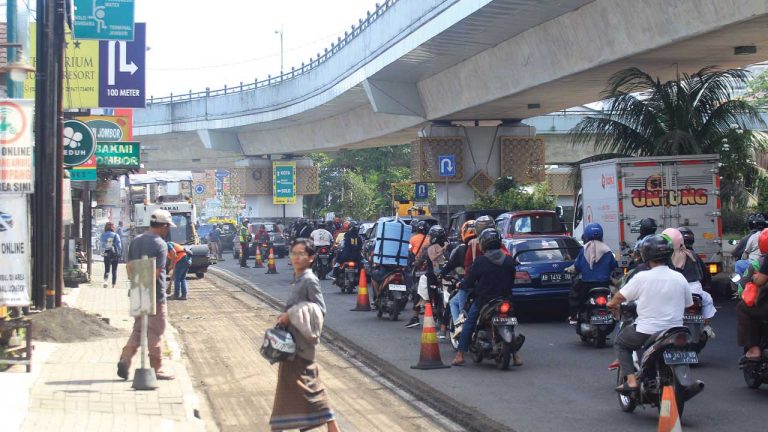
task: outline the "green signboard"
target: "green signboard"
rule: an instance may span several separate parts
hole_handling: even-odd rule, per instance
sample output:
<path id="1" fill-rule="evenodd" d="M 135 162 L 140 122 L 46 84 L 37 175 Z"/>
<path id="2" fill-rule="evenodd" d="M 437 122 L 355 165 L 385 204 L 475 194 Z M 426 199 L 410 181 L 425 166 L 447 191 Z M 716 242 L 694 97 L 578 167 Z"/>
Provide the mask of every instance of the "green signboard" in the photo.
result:
<path id="1" fill-rule="evenodd" d="M 98 169 L 140 169 L 140 142 L 98 142 L 96 150 L 96 161 Z"/>
<path id="2" fill-rule="evenodd" d="M 74 27 L 73 31 L 75 39 L 85 39 L 134 41 L 134 0 L 75 0 Z"/>
<path id="3" fill-rule="evenodd" d="M 93 132 L 85 123 L 75 120 L 68 120 L 64 121 L 63 140 L 64 166 L 77 166 L 82 164 L 89 160 L 96 150 L 95 146 L 96 142 Z"/>
<path id="4" fill-rule="evenodd" d="M 296 204 L 296 162 L 273 162 L 273 203 L 277 205 L 282 204 Z"/>
<path id="5" fill-rule="evenodd" d="M 91 170 L 92 169 L 83 170 L 69 169 L 70 177 L 70 181 L 97 181 L 97 172 L 95 169 Z"/>

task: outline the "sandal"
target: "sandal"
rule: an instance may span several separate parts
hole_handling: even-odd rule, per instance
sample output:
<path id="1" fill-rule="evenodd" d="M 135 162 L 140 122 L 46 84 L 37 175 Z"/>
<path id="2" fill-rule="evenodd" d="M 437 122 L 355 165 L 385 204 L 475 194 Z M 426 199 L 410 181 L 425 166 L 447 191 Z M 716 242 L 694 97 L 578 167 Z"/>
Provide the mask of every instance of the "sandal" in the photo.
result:
<path id="1" fill-rule="evenodd" d="M 466 362 L 465 360 L 459 361 L 454 360 L 451 364 L 453 366 L 465 366 Z"/>
<path id="2" fill-rule="evenodd" d="M 628 385 L 628 382 L 625 381 L 622 385 L 615 387 L 615 391 L 622 394 L 630 394 L 635 392 L 638 391 L 639 387 L 637 386 L 633 387 Z"/>

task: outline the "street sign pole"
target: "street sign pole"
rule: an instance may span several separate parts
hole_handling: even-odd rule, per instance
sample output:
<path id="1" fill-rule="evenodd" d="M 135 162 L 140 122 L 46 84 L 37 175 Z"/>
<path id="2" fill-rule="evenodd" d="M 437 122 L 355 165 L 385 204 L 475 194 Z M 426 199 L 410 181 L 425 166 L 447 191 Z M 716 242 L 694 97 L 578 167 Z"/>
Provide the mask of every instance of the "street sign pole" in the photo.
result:
<path id="1" fill-rule="evenodd" d="M 445 179 L 446 204 L 446 225 L 447 227 L 450 223 L 450 204 L 448 186 L 449 185 L 448 180 L 448 176 L 446 176 Z"/>

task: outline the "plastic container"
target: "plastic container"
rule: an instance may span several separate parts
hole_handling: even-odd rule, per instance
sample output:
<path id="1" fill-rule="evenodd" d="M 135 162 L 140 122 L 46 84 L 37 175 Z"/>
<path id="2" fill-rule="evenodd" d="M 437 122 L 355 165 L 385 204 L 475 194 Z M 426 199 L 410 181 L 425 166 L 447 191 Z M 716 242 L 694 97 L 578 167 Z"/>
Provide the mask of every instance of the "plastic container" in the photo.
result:
<path id="1" fill-rule="evenodd" d="M 408 255 L 409 243 L 411 235 L 411 226 L 400 220 L 395 221 L 379 223 L 376 230 L 374 248 L 372 260 L 375 264 L 386 265 L 407 266 L 408 262 Z"/>

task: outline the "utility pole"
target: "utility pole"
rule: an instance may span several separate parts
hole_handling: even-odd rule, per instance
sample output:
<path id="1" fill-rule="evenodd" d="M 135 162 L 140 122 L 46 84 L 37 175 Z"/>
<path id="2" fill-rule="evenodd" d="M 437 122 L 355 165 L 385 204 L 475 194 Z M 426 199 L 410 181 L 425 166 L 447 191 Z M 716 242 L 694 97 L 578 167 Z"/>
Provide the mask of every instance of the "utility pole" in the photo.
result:
<path id="1" fill-rule="evenodd" d="M 280 73 L 282 76 L 284 69 L 284 54 L 283 33 L 283 27 L 281 24 L 281 29 L 279 30 L 275 30 L 274 34 L 279 34 L 280 38 Z"/>

